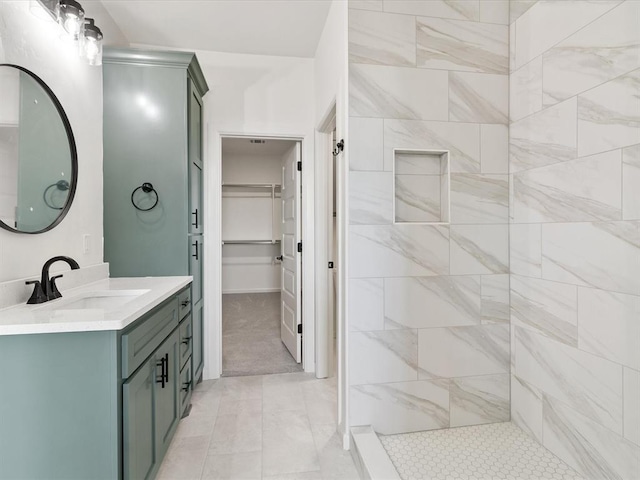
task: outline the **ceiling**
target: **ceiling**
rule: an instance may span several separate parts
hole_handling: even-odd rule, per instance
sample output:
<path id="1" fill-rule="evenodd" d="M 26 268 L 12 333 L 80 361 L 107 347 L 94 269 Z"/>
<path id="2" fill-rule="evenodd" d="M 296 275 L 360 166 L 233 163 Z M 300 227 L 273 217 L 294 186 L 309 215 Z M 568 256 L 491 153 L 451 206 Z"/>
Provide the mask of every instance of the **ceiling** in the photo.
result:
<path id="1" fill-rule="evenodd" d="M 304 57 L 313 57 L 331 4 L 330 0 L 102 0 L 103 4 L 130 43 L 162 46 L 182 49 L 205 50 L 234 53 Z"/>

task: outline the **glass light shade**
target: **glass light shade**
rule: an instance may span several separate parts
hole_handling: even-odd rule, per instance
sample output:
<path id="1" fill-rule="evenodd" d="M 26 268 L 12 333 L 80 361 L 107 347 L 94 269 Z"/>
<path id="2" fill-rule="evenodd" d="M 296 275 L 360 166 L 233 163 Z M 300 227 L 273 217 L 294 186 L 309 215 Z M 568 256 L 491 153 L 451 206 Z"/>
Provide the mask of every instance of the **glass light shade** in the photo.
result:
<path id="1" fill-rule="evenodd" d="M 86 17 L 84 27 L 84 34 L 82 38 L 81 54 L 87 61 L 91 65 L 102 65 L 102 42 L 103 36 L 101 30 L 94 24 L 94 20 Z"/>
<path id="2" fill-rule="evenodd" d="M 60 0 L 58 6 L 58 22 L 72 39 L 76 41 L 80 40 L 83 32 L 84 24 L 84 10 L 79 3 L 73 0 Z"/>

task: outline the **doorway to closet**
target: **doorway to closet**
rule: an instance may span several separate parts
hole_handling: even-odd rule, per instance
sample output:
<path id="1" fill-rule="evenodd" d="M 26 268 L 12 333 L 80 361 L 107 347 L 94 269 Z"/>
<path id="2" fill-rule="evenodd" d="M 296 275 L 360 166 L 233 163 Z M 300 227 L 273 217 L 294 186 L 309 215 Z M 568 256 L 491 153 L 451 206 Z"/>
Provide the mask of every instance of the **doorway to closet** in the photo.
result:
<path id="1" fill-rule="evenodd" d="M 301 272 L 301 183 L 300 179 L 301 141 L 267 138 L 222 137 L 222 219 L 222 376 L 259 375 L 302 371 Z"/>

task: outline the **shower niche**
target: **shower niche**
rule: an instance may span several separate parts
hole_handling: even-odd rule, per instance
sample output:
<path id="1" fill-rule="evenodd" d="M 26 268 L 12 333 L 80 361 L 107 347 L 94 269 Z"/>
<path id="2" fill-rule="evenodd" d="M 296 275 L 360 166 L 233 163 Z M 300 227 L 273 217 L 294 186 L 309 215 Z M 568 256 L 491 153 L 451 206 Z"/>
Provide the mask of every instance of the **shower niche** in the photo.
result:
<path id="1" fill-rule="evenodd" d="M 393 171 L 394 183 L 393 210 L 394 224 L 450 224 L 450 177 L 449 152 L 440 150 L 412 150 L 394 149 Z"/>

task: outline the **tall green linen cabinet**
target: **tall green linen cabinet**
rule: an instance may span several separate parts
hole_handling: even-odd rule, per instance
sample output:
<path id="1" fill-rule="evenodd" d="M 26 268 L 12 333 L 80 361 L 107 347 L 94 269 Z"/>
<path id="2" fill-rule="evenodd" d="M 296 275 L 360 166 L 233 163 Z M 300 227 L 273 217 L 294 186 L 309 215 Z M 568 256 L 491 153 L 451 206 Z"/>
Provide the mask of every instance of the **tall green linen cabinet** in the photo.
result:
<path id="1" fill-rule="evenodd" d="M 112 277 L 192 275 L 193 360 L 192 369 L 194 380 L 201 377 L 204 363 L 203 346 L 203 185 L 202 98 L 209 89 L 195 54 L 187 52 L 110 48 L 105 50 L 103 61 L 104 123 L 104 253 Z"/>

